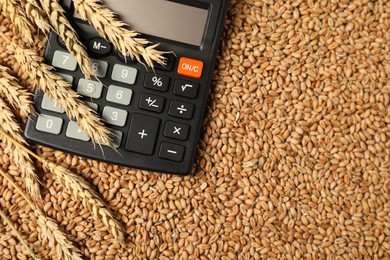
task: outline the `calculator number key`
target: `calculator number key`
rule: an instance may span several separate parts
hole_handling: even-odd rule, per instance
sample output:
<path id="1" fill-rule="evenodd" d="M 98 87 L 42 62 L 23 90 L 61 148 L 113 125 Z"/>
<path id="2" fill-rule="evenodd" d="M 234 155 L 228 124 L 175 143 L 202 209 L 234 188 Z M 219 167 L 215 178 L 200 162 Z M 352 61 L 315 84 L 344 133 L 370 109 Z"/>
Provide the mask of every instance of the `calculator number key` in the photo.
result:
<path id="1" fill-rule="evenodd" d="M 84 79 L 80 79 L 78 84 L 77 91 L 81 95 L 97 99 L 100 98 L 102 93 L 103 87 L 102 83 L 95 81 Z"/>
<path id="2" fill-rule="evenodd" d="M 112 80 L 127 84 L 133 85 L 135 83 L 137 75 L 137 69 L 130 67 L 118 64 L 115 64 L 113 68 L 112 74 L 111 76 Z"/>
<path id="3" fill-rule="evenodd" d="M 44 94 L 41 105 L 41 108 L 46 110 L 58 113 L 64 113 L 64 109 L 61 108 L 57 106 L 57 103 L 46 94 Z"/>
<path id="4" fill-rule="evenodd" d="M 67 130 L 66 132 L 66 136 L 70 138 L 86 142 L 90 140 L 90 138 L 87 133 L 80 128 L 77 122 L 73 121 L 70 121 L 68 124 Z"/>
<path id="5" fill-rule="evenodd" d="M 97 77 L 105 77 L 107 73 L 108 65 L 108 63 L 104 61 L 93 59 L 91 59 L 91 68 L 94 73 Z"/>
<path id="6" fill-rule="evenodd" d="M 155 112 L 160 113 L 163 111 L 165 100 L 165 99 L 166 98 L 155 95 L 147 94 L 142 94 L 141 97 L 140 101 L 139 106 L 141 109 Z"/>
<path id="7" fill-rule="evenodd" d="M 130 89 L 119 87 L 120 86 L 111 85 L 108 90 L 106 98 L 107 101 L 122 105 L 129 105 L 131 101 L 132 97 L 132 90 Z"/>
<path id="8" fill-rule="evenodd" d="M 125 126 L 127 118 L 128 112 L 124 110 L 112 107 L 107 106 L 103 109 L 102 118 L 106 123 L 117 126 L 121 127 Z"/>
<path id="9" fill-rule="evenodd" d="M 75 71 L 77 67 L 77 61 L 70 53 L 61 51 L 55 51 L 52 62 L 52 66 L 66 70 L 73 71 Z"/>
<path id="10" fill-rule="evenodd" d="M 185 147 L 180 145 L 164 142 L 163 142 L 160 147 L 159 153 L 159 157 L 165 159 L 178 162 L 182 161 L 184 156 L 185 151 Z"/>
<path id="11" fill-rule="evenodd" d="M 148 116 L 139 114 L 134 114 L 131 120 L 128 139 L 127 140 L 125 149 L 133 152 L 150 155 L 153 154 L 156 140 L 160 123 L 160 119 L 158 118 Z"/>
<path id="12" fill-rule="evenodd" d="M 40 115 L 39 115 L 37 120 L 36 129 L 39 131 L 57 135 L 60 134 L 63 122 L 63 119 L 47 115 L 42 114 Z"/>
<path id="13" fill-rule="evenodd" d="M 184 102 L 177 100 L 172 100 L 169 108 L 168 114 L 175 117 L 186 119 L 191 119 L 193 115 L 194 109 L 194 105 L 190 103 Z"/>
<path id="14" fill-rule="evenodd" d="M 144 84 L 144 87 L 148 89 L 151 89 L 159 91 L 167 91 L 169 86 L 170 80 L 171 79 L 167 76 L 157 74 L 153 73 L 148 73 L 146 76 Z"/>

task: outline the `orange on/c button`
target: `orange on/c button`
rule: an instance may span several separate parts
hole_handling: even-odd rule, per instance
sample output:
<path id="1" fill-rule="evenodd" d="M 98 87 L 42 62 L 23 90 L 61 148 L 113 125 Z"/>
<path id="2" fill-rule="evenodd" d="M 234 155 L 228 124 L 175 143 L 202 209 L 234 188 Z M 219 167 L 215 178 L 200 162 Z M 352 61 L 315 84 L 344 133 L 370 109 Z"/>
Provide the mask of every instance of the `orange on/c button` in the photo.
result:
<path id="1" fill-rule="evenodd" d="M 178 74 L 181 75 L 194 78 L 200 78 L 202 74 L 203 66 L 204 65 L 202 61 L 182 57 L 179 62 L 178 69 Z"/>

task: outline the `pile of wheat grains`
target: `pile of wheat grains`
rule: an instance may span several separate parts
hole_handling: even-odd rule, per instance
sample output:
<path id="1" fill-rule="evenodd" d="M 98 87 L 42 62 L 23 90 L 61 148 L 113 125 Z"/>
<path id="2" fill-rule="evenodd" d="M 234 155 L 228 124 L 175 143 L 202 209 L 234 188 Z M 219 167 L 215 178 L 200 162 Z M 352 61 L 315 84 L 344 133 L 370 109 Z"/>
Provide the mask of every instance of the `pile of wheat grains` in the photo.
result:
<path id="1" fill-rule="evenodd" d="M 101 223 L 94 221 L 88 210 L 54 182 L 52 175 L 45 170 L 41 170 L 44 211 L 58 222 L 61 228 L 67 232 L 86 258 L 97 259 L 245 259 L 276 258 L 295 259 L 344 258 L 351 259 L 366 258 L 389 259 L 390 253 L 390 1 L 346 0 L 295 1 L 249 0 L 231 0 L 217 67 L 211 92 L 193 176 L 180 177 L 134 170 L 80 158 L 42 147 L 35 148 L 44 158 L 76 171 L 92 184 L 112 208 L 125 228 L 127 235 L 125 248 L 112 241 L 112 236 Z M 0 177 L 0 205 L 35 252 L 48 259 L 56 255 L 43 241 L 34 216 L 26 202 Z M 0 223 L 0 255 L 2 259 L 28 258 L 28 253 L 11 233 L 10 228 Z M 1 148 L 0 165 L 22 185 L 24 181 Z M 1 51 L 1 64 L 14 64 L 8 53 Z M 1 24 L 8 25 L 8 21 L 1 18 Z"/>

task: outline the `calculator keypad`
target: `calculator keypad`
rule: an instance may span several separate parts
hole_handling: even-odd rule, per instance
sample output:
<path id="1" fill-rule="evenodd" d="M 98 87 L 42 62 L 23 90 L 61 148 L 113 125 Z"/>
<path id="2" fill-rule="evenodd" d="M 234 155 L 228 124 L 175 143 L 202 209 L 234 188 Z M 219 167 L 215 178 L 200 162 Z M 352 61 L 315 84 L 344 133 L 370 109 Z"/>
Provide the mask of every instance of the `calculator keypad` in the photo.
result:
<path id="1" fill-rule="evenodd" d="M 203 62 L 189 59 L 184 59 L 189 64 L 184 64 L 182 58 L 177 58 L 172 54 L 166 54 L 165 64 L 156 64 L 155 70 L 148 70 L 128 57 L 121 57 L 111 44 L 99 37 L 93 37 L 85 42 L 91 55 L 91 69 L 98 78 L 84 79 L 75 58 L 63 48 L 53 51 L 50 62 L 57 69 L 56 73 L 72 85 L 88 106 L 100 115 L 103 121 L 111 130 L 111 137 L 114 147 L 118 149 L 120 155 L 128 153 L 132 160 L 141 160 L 146 156 L 163 164 L 167 162 L 173 165 L 184 165 L 179 162 L 189 161 L 188 157 L 192 156 L 193 151 L 191 135 L 195 135 L 194 122 L 197 100 L 202 87 L 196 78 L 179 72 L 190 68 L 185 66 L 195 65 L 201 66 Z M 75 141 L 74 149 L 80 146 L 87 147 L 92 140 L 85 132 L 81 130 L 75 119 L 68 119 L 65 114 L 46 94 L 42 94 L 39 109 L 40 114 L 36 119 L 35 130 L 53 135 L 49 140 L 60 140 L 60 135 L 67 137 L 66 142 L 70 144 Z M 202 67 L 196 69 L 196 75 L 201 75 Z M 88 156 L 88 151 L 84 150 L 80 155 Z M 172 171 L 181 171 L 171 166 Z M 77 154 L 76 150 L 71 150 Z M 179 66 L 183 66 L 180 70 Z M 114 158 L 111 162 L 115 162 Z"/>

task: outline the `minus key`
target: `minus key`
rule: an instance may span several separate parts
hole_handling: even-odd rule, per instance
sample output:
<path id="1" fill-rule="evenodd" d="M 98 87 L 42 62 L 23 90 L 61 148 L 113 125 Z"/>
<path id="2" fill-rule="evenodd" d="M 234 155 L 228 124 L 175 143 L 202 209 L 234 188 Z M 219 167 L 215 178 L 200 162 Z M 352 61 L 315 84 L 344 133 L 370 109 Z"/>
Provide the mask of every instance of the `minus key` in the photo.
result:
<path id="1" fill-rule="evenodd" d="M 159 153 L 159 157 L 165 159 L 178 162 L 182 161 L 184 156 L 185 148 L 184 146 L 166 142 L 162 142 L 160 148 Z"/>

